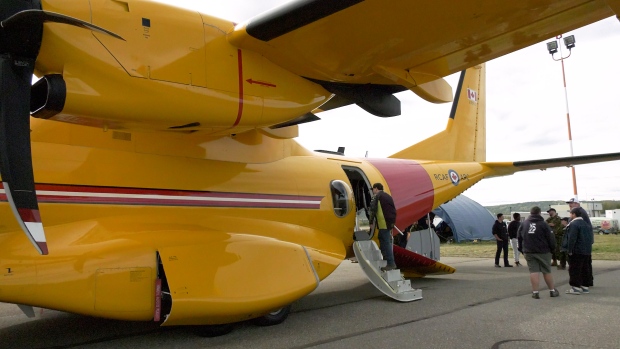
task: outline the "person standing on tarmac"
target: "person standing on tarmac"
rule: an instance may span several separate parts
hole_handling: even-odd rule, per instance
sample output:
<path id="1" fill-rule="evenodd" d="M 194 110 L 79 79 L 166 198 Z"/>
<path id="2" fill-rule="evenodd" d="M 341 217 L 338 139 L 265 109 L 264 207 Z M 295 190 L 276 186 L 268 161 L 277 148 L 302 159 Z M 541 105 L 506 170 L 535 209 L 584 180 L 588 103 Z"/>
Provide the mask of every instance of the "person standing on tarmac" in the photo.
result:
<path id="1" fill-rule="evenodd" d="M 574 197 L 565 202 L 569 205 L 571 210 L 576 209 L 580 211 L 580 215 L 577 217 L 581 217 L 591 228 L 593 227 L 587 211 L 581 207 L 578 198 Z M 586 267 L 588 269 L 587 274 L 591 279 L 586 282 L 591 286 L 593 286 L 593 278 L 592 263 L 591 256 L 590 254 Z M 594 242 L 594 238 L 592 235 L 592 245 Z M 571 214 L 571 221 L 573 219 Z M 593 235 L 592 228 L 591 230 Z"/>
<path id="2" fill-rule="evenodd" d="M 387 261 L 387 265 L 381 268 L 382 271 L 387 271 L 396 269 L 393 252 L 392 234 L 391 232 L 394 226 L 396 219 L 396 211 L 393 199 L 391 196 L 383 191 L 383 185 L 380 183 L 374 183 L 372 189 L 374 195 L 370 205 L 370 209 L 369 222 L 372 229 L 379 228 L 379 237 L 380 249 L 384 259 Z"/>
<path id="3" fill-rule="evenodd" d="M 513 220 L 509 223 L 507 228 L 511 245 L 513 250 L 514 255 L 515 265 L 520 267 L 522 265 L 519 261 L 519 256 L 520 252 L 518 250 L 518 242 L 517 235 L 519 228 L 521 224 L 520 217 L 521 217 L 519 213 L 513 213 Z"/>
<path id="4" fill-rule="evenodd" d="M 568 260 L 566 248 L 564 247 L 566 243 L 564 242 L 567 238 L 567 231 L 570 218 L 566 217 L 562 217 L 564 218 L 561 218 L 561 223 L 563 228 L 562 231 L 562 238 L 560 244 L 560 255 L 559 259 L 560 263 L 557 268 L 559 269 L 557 270 L 566 270 L 567 260 Z"/>
<path id="5" fill-rule="evenodd" d="M 495 259 L 495 267 L 500 268 L 499 261 L 500 255 L 503 251 L 504 267 L 513 267 L 509 264 L 508 257 L 508 234 L 506 225 L 503 221 L 504 218 L 502 213 L 497 213 L 497 219 L 492 228 L 492 232 L 494 236 L 497 241 L 497 249 Z"/>
<path id="6" fill-rule="evenodd" d="M 571 220 L 567 229 L 567 239 L 565 239 L 563 248 L 567 251 L 569 258 L 569 285 L 572 287 L 565 292 L 568 294 L 577 295 L 589 293 L 589 287 L 592 286 L 592 270 L 588 264 L 591 260 L 593 238 L 592 227 L 583 219 L 581 210 L 577 207 L 570 210 Z"/>
<path id="7" fill-rule="evenodd" d="M 563 228 L 561 222 L 561 218 L 557 214 L 556 210 L 554 208 L 550 208 L 547 212 L 549 214 L 549 218 L 547 218 L 546 222 L 549 226 L 554 234 L 556 242 L 556 247 L 554 251 L 552 251 L 552 261 L 551 266 L 558 266 L 557 261 L 559 257 L 563 233 Z M 564 264 L 567 262 L 565 260 Z"/>
<path id="8" fill-rule="evenodd" d="M 542 273 L 544 280 L 550 291 L 550 297 L 559 297 L 559 292 L 555 287 L 550 264 L 552 251 L 555 251 L 555 238 L 550 228 L 541 215 L 541 209 L 535 205 L 530 211 L 530 215 L 521 225 L 518 234 L 519 251 L 523 252 L 527 263 L 530 274 L 530 279 L 532 290 L 532 298 L 536 299 L 540 299 L 539 292 L 539 273 Z"/>
<path id="9" fill-rule="evenodd" d="M 592 227 L 592 224 L 590 220 L 589 216 L 585 210 L 580 205 L 580 204 L 579 200 L 575 198 L 572 198 L 567 201 L 566 202 L 571 210 L 575 208 L 578 208 L 582 214 L 578 217 L 582 217 L 583 220 Z"/>

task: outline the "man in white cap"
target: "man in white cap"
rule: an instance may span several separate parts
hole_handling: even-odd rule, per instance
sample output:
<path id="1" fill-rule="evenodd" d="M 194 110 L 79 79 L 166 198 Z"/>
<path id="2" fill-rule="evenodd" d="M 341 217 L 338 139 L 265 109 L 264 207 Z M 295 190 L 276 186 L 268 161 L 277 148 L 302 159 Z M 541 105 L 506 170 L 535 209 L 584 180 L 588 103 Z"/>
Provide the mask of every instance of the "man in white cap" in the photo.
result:
<path id="1" fill-rule="evenodd" d="M 588 215 L 586 211 L 581 207 L 578 198 L 572 198 L 566 202 L 570 208 L 571 213 L 575 209 L 581 212 L 576 216 L 582 218 L 589 226 L 592 233 L 592 245 L 594 242 L 592 228 L 592 224 Z M 585 267 L 587 272 L 588 280 L 584 280 L 587 286 L 593 286 L 593 280 L 592 263 L 591 254 L 585 262 Z M 571 214 L 571 222 L 573 218 Z"/>
<path id="2" fill-rule="evenodd" d="M 581 216 L 585 222 L 586 221 L 591 227 L 592 225 L 590 219 L 586 211 L 581 207 L 580 206 L 579 200 L 576 198 L 571 198 L 570 200 L 566 201 L 566 202 L 571 210 L 574 208 L 578 208 L 581 212 Z"/>

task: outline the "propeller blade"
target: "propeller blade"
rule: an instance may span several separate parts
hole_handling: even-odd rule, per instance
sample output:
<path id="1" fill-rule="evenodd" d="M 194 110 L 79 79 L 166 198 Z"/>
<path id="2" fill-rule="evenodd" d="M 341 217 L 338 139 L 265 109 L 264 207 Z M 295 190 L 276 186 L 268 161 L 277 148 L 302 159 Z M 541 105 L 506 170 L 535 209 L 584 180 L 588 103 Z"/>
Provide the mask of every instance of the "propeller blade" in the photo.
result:
<path id="1" fill-rule="evenodd" d="M 42 42 L 43 23 L 48 22 L 67 24 L 102 33 L 123 40 L 119 35 L 97 26 L 75 18 L 56 13 L 35 9 L 40 6 L 40 2 L 33 0 L 0 0 L 0 18 L 6 18 L 0 22 L 0 173 L 4 190 L 14 215 L 22 229 L 40 254 L 49 254 L 39 210 L 34 181 L 30 134 L 30 118 L 31 84 L 35 63 Z"/>
<path id="2" fill-rule="evenodd" d="M 53 12 L 32 9 L 34 10 L 25 10 L 15 14 L 8 18 L 0 22 L 0 27 L 8 30 L 19 29 L 28 29 L 46 22 L 63 23 L 109 35 L 118 39 L 125 41 L 125 39 L 118 35 L 110 31 L 95 25 L 76 18 Z"/>
<path id="3" fill-rule="evenodd" d="M 48 254 L 48 249 L 39 211 L 35 189 L 31 153 L 30 130 L 30 113 L 31 85 L 35 62 L 41 44 L 42 34 L 42 22 L 34 23 L 17 16 L 15 20 L 7 20 L 0 22 L 0 174 L 2 178 L 2 186 L 14 215 L 25 234 L 40 254 Z M 3 0 L 0 4 L 0 18 L 12 18 L 21 11 L 28 11 L 41 5 L 37 1 L 14 0 Z"/>
<path id="4" fill-rule="evenodd" d="M 22 229 L 40 254 L 48 255 L 48 249 L 39 211 L 35 189 L 31 155 L 30 128 L 30 92 L 35 60 L 28 58 L 15 58 L 8 54 L 3 54 L 0 58 L 0 173 L 4 189 L 12 210 Z"/>

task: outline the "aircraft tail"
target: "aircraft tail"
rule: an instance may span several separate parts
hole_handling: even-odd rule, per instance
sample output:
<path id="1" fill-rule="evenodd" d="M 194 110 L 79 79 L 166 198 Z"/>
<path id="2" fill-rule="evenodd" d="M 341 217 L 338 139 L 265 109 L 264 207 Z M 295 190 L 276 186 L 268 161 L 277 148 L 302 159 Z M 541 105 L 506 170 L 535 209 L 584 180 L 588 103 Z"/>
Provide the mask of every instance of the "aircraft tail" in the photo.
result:
<path id="1" fill-rule="evenodd" d="M 463 71 L 460 78 L 447 126 L 445 130 L 397 153 L 393 154 L 390 158 L 425 160 L 469 161 L 482 162 L 486 161 L 486 120 L 485 65 L 481 64 Z"/>

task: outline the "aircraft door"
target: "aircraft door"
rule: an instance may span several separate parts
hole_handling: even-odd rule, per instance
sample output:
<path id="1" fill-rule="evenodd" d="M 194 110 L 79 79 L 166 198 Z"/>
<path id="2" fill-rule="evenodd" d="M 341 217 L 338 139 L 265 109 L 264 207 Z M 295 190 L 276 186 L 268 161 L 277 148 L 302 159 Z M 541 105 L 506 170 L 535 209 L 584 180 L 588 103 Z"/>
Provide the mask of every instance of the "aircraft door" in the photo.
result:
<path id="1" fill-rule="evenodd" d="M 368 230 L 370 229 L 368 221 L 368 211 L 372 197 L 371 192 L 371 185 L 366 175 L 360 168 L 352 166 L 342 166 L 343 169 L 351 184 L 355 204 L 356 220 L 356 224 L 355 231 L 364 230 Z"/>

